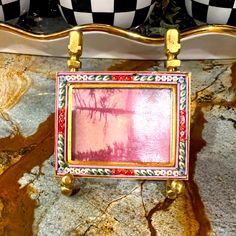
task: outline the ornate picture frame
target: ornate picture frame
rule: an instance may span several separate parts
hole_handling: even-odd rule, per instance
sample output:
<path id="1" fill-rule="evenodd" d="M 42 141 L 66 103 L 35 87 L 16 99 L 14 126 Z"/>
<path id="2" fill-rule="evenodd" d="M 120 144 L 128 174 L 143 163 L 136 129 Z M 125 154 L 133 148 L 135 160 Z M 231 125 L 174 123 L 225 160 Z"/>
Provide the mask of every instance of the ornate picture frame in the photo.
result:
<path id="1" fill-rule="evenodd" d="M 66 72 L 57 74 L 57 83 L 55 141 L 55 165 L 56 175 L 61 176 L 68 174 L 80 177 L 95 177 L 145 179 L 188 179 L 189 145 L 189 113 L 190 77 L 189 73 L 171 72 Z"/>

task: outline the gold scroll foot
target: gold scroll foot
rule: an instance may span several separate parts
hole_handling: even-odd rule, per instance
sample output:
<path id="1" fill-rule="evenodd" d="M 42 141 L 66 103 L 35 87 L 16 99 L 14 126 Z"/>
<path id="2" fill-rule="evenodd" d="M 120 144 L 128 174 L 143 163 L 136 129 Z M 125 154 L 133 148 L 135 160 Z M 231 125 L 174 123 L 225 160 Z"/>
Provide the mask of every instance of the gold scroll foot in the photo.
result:
<path id="1" fill-rule="evenodd" d="M 83 37 L 82 32 L 78 31 L 71 31 L 69 37 L 69 43 L 68 47 L 69 53 L 69 58 L 67 62 L 67 64 L 71 72 L 75 72 L 79 70 L 81 67 L 80 57 L 82 53 L 82 49 Z"/>
<path id="2" fill-rule="evenodd" d="M 185 188 L 184 181 L 178 180 L 167 180 L 166 185 L 166 197 L 170 199 L 175 199 L 180 195 L 184 193 Z"/>
<path id="3" fill-rule="evenodd" d="M 176 29 L 170 29 L 166 32 L 165 39 L 165 47 L 167 58 L 166 64 L 167 70 L 167 71 L 171 72 L 176 71 L 179 66 L 181 65 L 181 61 L 177 59 L 177 57 L 179 53 L 181 48 L 180 41 L 180 35 L 178 30 Z"/>
<path id="4" fill-rule="evenodd" d="M 71 196 L 73 192 L 74 188 L 74 176 L 70 174 L 66 174 L 66 175 L 62 177 L 61 182 L 61 190 L 62 194 L 66 195 L 67 196 Z"/>

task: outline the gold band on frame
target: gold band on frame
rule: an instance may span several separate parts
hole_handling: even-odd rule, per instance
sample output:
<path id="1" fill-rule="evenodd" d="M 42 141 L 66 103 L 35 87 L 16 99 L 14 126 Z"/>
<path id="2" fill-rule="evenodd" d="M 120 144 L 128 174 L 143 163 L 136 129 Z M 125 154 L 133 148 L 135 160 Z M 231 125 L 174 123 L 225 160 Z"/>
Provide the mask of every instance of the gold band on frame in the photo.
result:
<path id="1" fill-rule="evenodd" d="M 119 82 L 121 83 L 79 83 L 74 84 L 68 84 L 68 109 L 67 122 L 68 126 L 67 141 L 67 160 L 68 164 L 74 165 L 89 166 L 111 166 L 132 167 L 136 167 L 140 166 L 145 167 L 174 167 L 176 162 L 176 143 L 177 111 L 177 85 L 164 84 L 142 83 L 134 83 L 130 84 Z M 164 88 L 167 89 L 171 89 L 172 99 L 172 126 L 170 138 L 171 138 L 170 143 L 170 161 L 165 163 L 166 162 L 112 162 L 90 161 L 85 162 L 76 160 L 76 161 L 72 160 L 72 121 L 73 123 L 72 116 L 72 93 L 73 89 L 117 89 L 115 88 L 132 89 L 160 89 Z"/>

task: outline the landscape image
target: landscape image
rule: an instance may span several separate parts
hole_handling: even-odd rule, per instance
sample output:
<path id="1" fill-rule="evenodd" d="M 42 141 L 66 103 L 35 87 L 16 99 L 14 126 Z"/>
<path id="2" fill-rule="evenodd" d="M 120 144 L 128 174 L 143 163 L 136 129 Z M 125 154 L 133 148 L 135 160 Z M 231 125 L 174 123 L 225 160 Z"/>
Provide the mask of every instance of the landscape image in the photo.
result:
<path id="1" fill-rule="evenodd" d="M 171 89 L 162 88 L 132 89 L 128 88 L 96 89 L 84 89 L 74 88 L 72 94 L 72 161 L 100 162 L 122 162 L 126 163 L 143 162 L 152 162 L 165 163 L 170 161 L 171 132 L 172 122 L 172 93 Z"/>

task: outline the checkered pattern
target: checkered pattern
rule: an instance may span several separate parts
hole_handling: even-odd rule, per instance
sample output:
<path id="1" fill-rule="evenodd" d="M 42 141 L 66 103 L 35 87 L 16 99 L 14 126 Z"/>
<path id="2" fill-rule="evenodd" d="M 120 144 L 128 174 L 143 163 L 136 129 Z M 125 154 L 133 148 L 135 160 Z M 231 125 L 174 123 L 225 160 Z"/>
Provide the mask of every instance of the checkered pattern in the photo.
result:
<path id="1" fill-rule="evenodd" d="M 236 26 L 236 0 L 185 0 L 185 4 L 187 11 L 194 19 L 211 24 L 226 24 Z"/>
<path id="2" fill-rule="evenodd" d="M 91 23 L 100 23 L 107 24 L 124 28 L 128 28 L 140 25 L 148 18 L 155 5 L 155 0 L 92 0 L 59 0 L 59 8 L 63 16 L 68 23 L 72 25 L 79 25 Z"/>
<path id="3" fill-rule="evenodd" d="M 30 0 L 0 0 L 0 21 L 5 21 L 17 18 L 25 13 L 29 10 Z"/>

